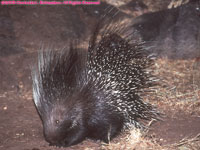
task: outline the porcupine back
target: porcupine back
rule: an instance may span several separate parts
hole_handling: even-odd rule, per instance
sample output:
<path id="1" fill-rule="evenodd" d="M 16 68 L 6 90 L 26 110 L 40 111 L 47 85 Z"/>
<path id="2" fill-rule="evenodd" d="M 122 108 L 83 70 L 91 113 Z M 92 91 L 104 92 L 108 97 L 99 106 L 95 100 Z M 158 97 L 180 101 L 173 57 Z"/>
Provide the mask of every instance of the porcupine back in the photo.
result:
<path id="1" fill-rule="evenodd" d="M 86 53 L 76 48 L 71 47 L 67 50 L 59 51 L 39 52 L 38 69 L 33 69 L 33 92 L 35 104 L 44 126 L 44 134 L 45 138 L 50 144 L 60 146 L 68 146 L 76 144 L 82 141 L 87 137 L 94 139 L 99 139 L 107 142 L 118 134 L 124 129 L 133 125 L 137 127 L 142 126 L 137 119 L 142 119 L 149 120 L 153 118 L 157 118 L 158 113 L 151 105 L 144 102 L 139 94 L 146 88 L 151 88 L 154 84 L 153 78 L 147 71 L 152 64 L 153 57 L 146 55 L 141 43 L 133 40 L 127 27 L 114 25 L 109 25 L 103 28 L 100 22 L 96 27 L 91 37 L 88 49 Z"/>
<path id="2" fill-rule="evenodd" d="M 133 39 L 132 35 L 138 33 L 132 33 L 127 26 L 121 26 L 115 25 L 107 26 L 103 33 L 100 32 L 101 28 L 101 24 L 98 24 L 94 33 L 91 39 L 92 43 L 91 41 L 89 48 L 88 59 L 89 72 L 94 79 L 98 88 L 103 90 L 108 98 L 106 103 L 112 107 L 114 111 L 121 113 L 125 118 L 127 125 L 134 125 L 137 127 L 141 127 L 141 124 L 136 120 L 141 119 L 149 120 L 153 118 L 155 119 L 158 118 L 159 113 L 149 104 L 144 102 L 140 96 L 141 92 L 145 92 L 146 88 L 150 89 L 152 87 L 157 84 L 156 79 L 151 73 L 151 69 L 150 68 L 153 64 L 155 57 L 154 55 L 149 55 L 145 52 L 145 48 L 143 47 L 143 43 L 138 40 Z M 101 39 L 99 43 L 97 41 L 97 37 L 100 33 Z"/>

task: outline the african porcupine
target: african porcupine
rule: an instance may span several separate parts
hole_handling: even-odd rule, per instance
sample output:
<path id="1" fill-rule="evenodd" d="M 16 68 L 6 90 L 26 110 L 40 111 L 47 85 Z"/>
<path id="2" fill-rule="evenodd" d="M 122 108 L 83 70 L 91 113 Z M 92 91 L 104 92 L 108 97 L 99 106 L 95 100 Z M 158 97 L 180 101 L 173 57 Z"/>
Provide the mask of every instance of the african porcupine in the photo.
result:
<path id="1" fill-rule="evenodd" d="M 145 54 L 141 44 L 138 44 L 131 40 L 129 36 L 121 36 L 123 30 L 115 29 L 115 26 L 107 27 L 102 34 L 101 23 L 99 23 L 91 37 L 87 53 L 70 46 L 69 50 L 64 50 L 60 52 L 52 51 L 39 53 L 38 68 L 34 68 L 32 72 L 33 84 L 33 93 L 35 105 L 43 123 L 45 139 L 52 145 L 63 146 L 68 146 L 76 144 L 82 141 L 86 138 L 99 139 L 107 142 L 121 132 L 125 128 L 131 125 L 140 126 L 138 119 L 143 119 L 148 120 L 157 117 L 158 113 L 151 105 L 144 102 L 140 96 L 140 91 L 147 87 L 151 87 L 154 83 L 146 69 L 152 64 L 153 59 Z"/>

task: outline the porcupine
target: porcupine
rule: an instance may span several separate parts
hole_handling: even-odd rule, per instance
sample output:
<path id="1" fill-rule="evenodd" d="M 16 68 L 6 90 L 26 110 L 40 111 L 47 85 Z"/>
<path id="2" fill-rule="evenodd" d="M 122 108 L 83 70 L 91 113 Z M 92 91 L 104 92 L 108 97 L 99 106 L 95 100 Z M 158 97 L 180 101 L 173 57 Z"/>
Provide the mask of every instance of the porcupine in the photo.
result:
<path id="1" fill-rule="evenodd" d="M 36 67 L 32 70 L 33 88 L 33 92 L 34 102 L 43 124 L 44 136 L 46 140 L 51 145 L 62 146 L 67 147 L 82 142 L 85 138 L 89 138 L 108 142 L 119 134 L 122 130 L 131 127 L 129 126 L 142 127 L 140 119 L 149 120 L 153 118 L 157 118 L 158 113 L 152 105 L 144 102 L 140 94 L 143 89 L 152 87 L 154 83 L 149 72 L 147 72 L 148 68 L 153 64 L 153 57 L 147 55 L 143 49 L 142 44 L 133 40 L 128 36 L 122 36 L 121 33 L 125 32 L 124 27 L 117 30 L 116 26 L 107 26 L 103 33 L 101 23 L 99 23 L 91 36 L 87 53 L 81 50 L 73 47 L 73 44 L 66 50 L 58 52 L 52 50 L 47 52 L 40 51 L 38 59 L 38 68 Z"/>

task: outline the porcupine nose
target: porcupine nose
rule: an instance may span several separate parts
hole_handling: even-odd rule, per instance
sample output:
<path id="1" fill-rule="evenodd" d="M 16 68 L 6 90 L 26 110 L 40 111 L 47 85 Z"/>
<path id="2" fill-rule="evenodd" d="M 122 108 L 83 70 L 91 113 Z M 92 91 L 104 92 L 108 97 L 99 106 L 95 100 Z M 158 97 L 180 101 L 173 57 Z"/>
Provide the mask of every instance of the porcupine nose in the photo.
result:
<path id="1" fill-rule="evenodd" d="M 47 142 L 51 144 L 50 145 L 62 146 L 62 141 L 64 140 L 65 136 L 65 135 L 57 131 L 53 131 L 45 129 L 44 130 L 44 136 Z"/>

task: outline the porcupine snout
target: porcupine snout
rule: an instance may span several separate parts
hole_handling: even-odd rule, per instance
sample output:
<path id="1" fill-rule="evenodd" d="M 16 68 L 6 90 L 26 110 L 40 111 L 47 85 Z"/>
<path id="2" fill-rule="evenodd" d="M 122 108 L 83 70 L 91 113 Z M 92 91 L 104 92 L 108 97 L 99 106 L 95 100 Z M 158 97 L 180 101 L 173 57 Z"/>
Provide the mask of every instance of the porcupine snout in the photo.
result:
<path id="1" fill-rule="evenodd" d="M 44 132 L 44 136 L 46 140 L 46 141 L 50 143 L 50 145 L 63 146 L 67 146 L 76 144 L 83 140 L 86 136 L 86 128 L 84 128 L 84 124 L 82 118 L 82 111 L 80 107 L 78 106 L 70 107 L 74 109 L 73 110 L 67 109 L 66 105 L 64 108 L 64 104 L 58 104 L 56 105 L 52 105 L 54 106 L 45 117 L 43 117 Z"/>

